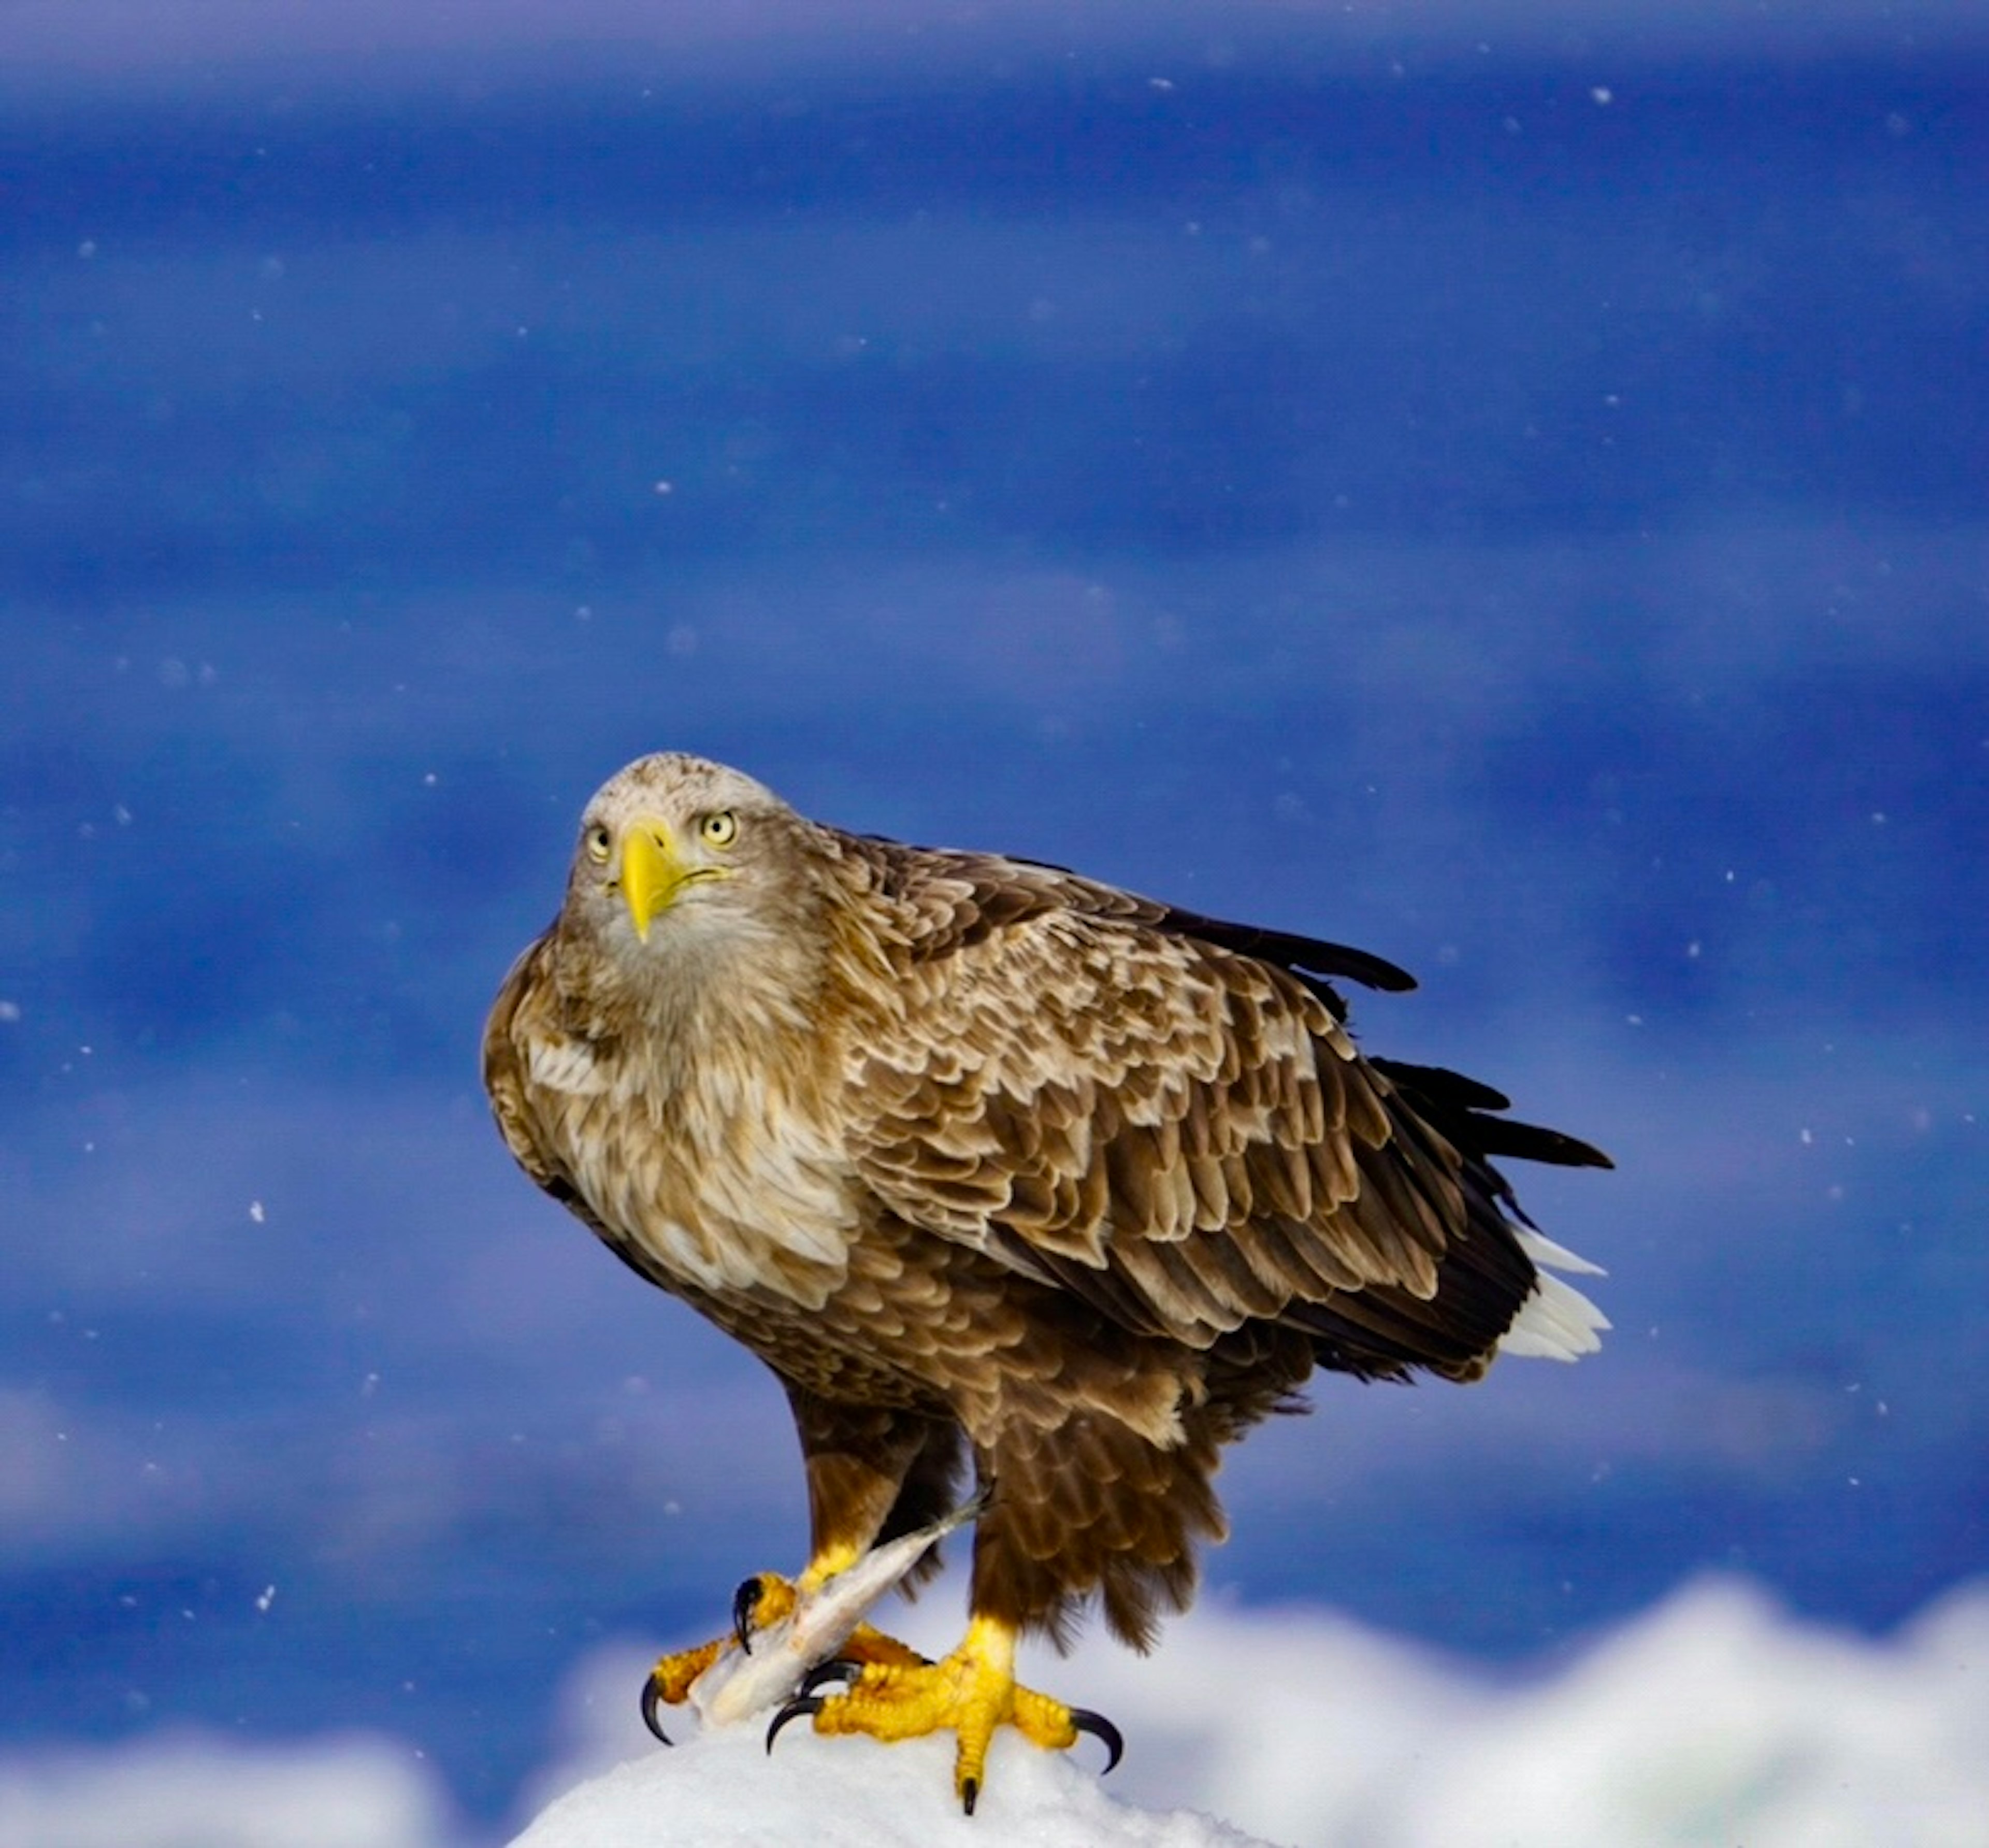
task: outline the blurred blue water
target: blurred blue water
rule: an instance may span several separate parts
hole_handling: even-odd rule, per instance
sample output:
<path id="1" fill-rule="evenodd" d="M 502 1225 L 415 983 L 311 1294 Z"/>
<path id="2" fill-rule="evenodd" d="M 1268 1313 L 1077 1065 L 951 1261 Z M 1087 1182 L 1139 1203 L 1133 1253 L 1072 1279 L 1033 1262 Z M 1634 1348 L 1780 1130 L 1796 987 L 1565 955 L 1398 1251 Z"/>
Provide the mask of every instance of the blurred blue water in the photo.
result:
<path id="1" fill-rule="evenodd" d="M 475 1094 L 474 1041 L 497 977 L 554 906 L 579 804 L 626 757 L 669 744 L 735 760 L 825 819 L 913 838 L 1025 851 L 1201 906 L 1365 943 L 1425 976 L 1422 995 L 1358 1005 L 1377 1048 L 1456 1061 L 1619 1155 L 1617 1177 L 1537 1176 L 1526 1192 L 1554 1233 L 1608 1264 L 1616 1341 L 1579 1372 L 1506 1368 L 1480 1393 L 1327 1392 L 1319 1415 L 1253 1439 L 1228 1477 L 1238 1534 L 1209 1572 L 1248 1598 L 1308 1595 L 1486 1654 L 1549 1651 L 1709 1565 L 1754 1571 L 1807 1609 L 1881 1626 L 1984 1566 L 1982 917 L 1989 915 L 1988 57 L 1903 39 L 1851 56 L 1326 56 L 1294 29 L 1216 59 L 1021 44 L 981 65 L 778 63 L 686 78 L 659 54 L 245 66 L 152 87 L 15 86 L 0 117 L 0 607 L 8 666 L 0 768 L 0 1185 L 8 1205 L 0 1439 L 5 1707 L 19 1737 L 110 1733 L 191 1715 L 261 1731 L 375 1723 L 418 1740 L 489 1816 L 540 1749 L 551 1680 L 594 1637 L 708 1627 L 741 1572 L 797 1558 L 800 1501 L 778 1399 L 734 1351 L 629 1280 L 511 1172 Z"/>

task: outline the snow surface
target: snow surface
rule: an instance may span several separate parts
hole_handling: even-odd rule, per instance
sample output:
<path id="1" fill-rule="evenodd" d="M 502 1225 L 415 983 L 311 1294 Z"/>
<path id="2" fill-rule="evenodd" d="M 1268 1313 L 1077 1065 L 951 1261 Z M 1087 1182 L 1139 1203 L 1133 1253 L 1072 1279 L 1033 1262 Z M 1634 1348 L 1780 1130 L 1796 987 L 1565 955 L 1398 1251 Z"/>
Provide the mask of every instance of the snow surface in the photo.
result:
<path id="1" fill-rule="evenodd" d="M 666 1751 L 642 1731 L 634 1695 L 652 1656 L 631 1646 L 601 1651 L 582 1664 L 565 1695 L 564 1743 L 527 1799 L 544 1807 L 517 1848 L 660 1848 L 662 1843 L 963 1844 L 963 1848 L 1245 1848 L 1252 1841 L 1320 1848 L 1984 1848 L 1989 1828 L 1989 1584 L 1950 1595 L 1893 1638 L 1878 1642 L 1794 1620 L 1750 1585 L 1713 1579 L 1683 1589 L 1554 1670 L 1515 1681 L 1314 1610 L 1235 1612 L 1205 1603 L 1147 1660 L 1091 1638 L 1069 1660 L 1025 1662 L 1025 1677 L 1110 1714 L 1127 1735 L 1126 1762 L 1103 1782 L 1095 1741 L 1063 1757 L 998 1738 L 976 1817 L 954 1811 L 947 1741 L 886 1747 L 789 1728 L 770 1758 L 757 1723 L 684 1741 Z M 165 1732 L 124 1747 L 14 1751 L 0 1760 L 0 1845 L 25 1848 L 473 1848 L 437 1773 L 407 1742 L 376 1738 L 260 1745 Z M 929 1596 L 893 1626 L 929 1651 L 948 1645 L 950 1612 Z"/>
<path id="2" fill-rule="evenodd" d="M 928 1843 L 957 1843 L 967 1848 L 1251 1848 L 1257 1839 L 1186 1810 L 1157 1814 L 1113 1800 L 1092 1776 L 1062 1755 L 1042 1752 L 1011 1736 L 998 1738 L 991 1754 L 988 1787 L 969 1819 L 951 1793 L 952 1741 L 936 1738 L 886 1747 L 866 1740 L 825 1740 L 790 1728 L 771 1757 L 763 1751 L 764 1722 L 740 1725 L 625 1765 L 558 1799 L 517 1840 L 517 1848 L 648 1848 L 694 1841 L 701 1848 L 761 1848 L 763 1843 L 805 1842 L 825 1848 L 923 1848 Z"/>

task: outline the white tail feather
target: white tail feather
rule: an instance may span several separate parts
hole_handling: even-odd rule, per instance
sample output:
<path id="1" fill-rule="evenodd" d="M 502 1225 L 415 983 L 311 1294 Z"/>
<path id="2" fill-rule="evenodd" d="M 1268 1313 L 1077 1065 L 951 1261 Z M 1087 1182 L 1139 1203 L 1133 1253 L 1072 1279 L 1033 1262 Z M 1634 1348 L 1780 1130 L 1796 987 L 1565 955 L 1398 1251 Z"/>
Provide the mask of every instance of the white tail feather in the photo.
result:
<path id="1" fill-rule="evenodd" d="M 1528 1228 L 1514 1228 L 1522 1251 L 1535 1265 L 1538 1273 L 1535 1286 L 1498 1345 L 1500 1354 L 1571 1361 L 1600 1348 L 1600 1334 L 1611 1327 L 1605 1314 L 1583 1293 L 1550 1273 L 1556 1270 L 1585 1275 L 1604 1275 L 1601 1268 Z"/>

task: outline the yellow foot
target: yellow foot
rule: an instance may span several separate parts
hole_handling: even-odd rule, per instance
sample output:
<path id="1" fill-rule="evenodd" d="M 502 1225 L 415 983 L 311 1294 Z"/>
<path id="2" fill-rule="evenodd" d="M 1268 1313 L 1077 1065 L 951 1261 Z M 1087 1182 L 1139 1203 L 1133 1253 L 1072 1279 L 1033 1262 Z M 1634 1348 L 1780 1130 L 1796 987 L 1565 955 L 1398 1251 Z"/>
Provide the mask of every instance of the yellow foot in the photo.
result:
<path id="1" fill-rule="evenodd" d="M 768 1729 L 768 1750 L 783 1726 L 798 1716 L 812 1715 L 816 1732 L 833 1734 L 862 1733 L 888 1743 L 950 1729 L 957 1735 L 954 1789 L 967 1813 L 971 1815 L 984 1782 L 987 1752 L 997 1727 L 1011 1724 L 1039 1747 L 1061 1750 L 1073 1745 L 1081 1732 L 1091 1732 L 1106 1745 L 1108 1772 L 1120 1760 L 1123 1740 L 1110 1721 L 1086 1710 L 1075 1709 L 1017 1684 L 1014 1677 L 1015 1631 L 990 1618 L 976 1617 L 959 1648 L 940 1663 L 930 1663 L 894 1643 L 910 1660 L 873 1659 L 865 1663 L 844 1692 L 824 1696 L 808 1687 L 781 1708 Z M 854 1660 L 855 1652 L 845 1647 L 844 1658 Z"/>
<path id="2" fill-rule="evenodd" d="M 642 1717 L 651 1734 L 666 1746 L 673 1743 L 661 1723 L 659 1710 L 661 1704 L 681 1704 L 688 1697 L 691 1686 L 734 1642 L 731 1637 L 722 1637 L 686 1650 L 667 1654 L 660 1658 L 644 1685 L 641 1703 Z"/>

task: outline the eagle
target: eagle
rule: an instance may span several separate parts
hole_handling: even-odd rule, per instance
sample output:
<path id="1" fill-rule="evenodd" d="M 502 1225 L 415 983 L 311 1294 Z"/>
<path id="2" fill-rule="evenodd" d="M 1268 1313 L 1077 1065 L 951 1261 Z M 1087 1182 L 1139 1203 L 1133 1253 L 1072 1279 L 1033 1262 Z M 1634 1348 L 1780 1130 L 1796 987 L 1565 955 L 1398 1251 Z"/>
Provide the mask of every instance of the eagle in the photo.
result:
<path id="1" fill-rule="evenodd" d="M 510 969 L 487 1022 L 483 1070 L 497 1124 L 516 1161 L 641 1277 L 690 1305 L 770 1366 L 790 1402 L 806 1477 L 811 1550 L 797 1578 L 757 1575 L 734 1601 L 734 1635 L 660 1661 L 644 1701 L 681 1700 L 713 1661 L 883 1546 L 944 1522 L 974 1480 L 969 1623 L 958 1649 L 934 1663 L 866 1624 L 839 1646 L 835 1691 L 809 1680 L 776 1718 L 886 1739 L 953 1732 L 956 1795 L 971 1813 L 998 1727 L 1056 1748 L 1091 1731 L 1119 1751 L 1110 1722 L 1016 1683 L 1016 1639 L 1034 1631 L 1062 1643 L 1087 1606 L 1137 1650 L 1193 1597 L 1198 1549 L 1227 1533 L 1212 1482 L 1223 1447 L 1299 1397 L 1316 1369 L 1375 1380 L 1478 1380 L 1499 1353 L 1573 1359 L 1595 1348 L 1606 1319 L 1561 1273 L 1595 1270 L 1533 1227 L 1494 1158 L 1607 1168 L 1587 1143 L 1510 1117 L 1498 1091 L 1448 1070 L 1368 1056 L 1351 1037 L 1339 982 L 1404 991 L 1413 979 L 1384 958 L 1334 943 L 1200 914 L 1052 866 L 994 853 L 924 849 L 814 822 L 738 770 L 667 752 L 629 764 L 586 805 L 560 914 Z"/>

